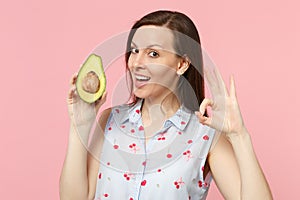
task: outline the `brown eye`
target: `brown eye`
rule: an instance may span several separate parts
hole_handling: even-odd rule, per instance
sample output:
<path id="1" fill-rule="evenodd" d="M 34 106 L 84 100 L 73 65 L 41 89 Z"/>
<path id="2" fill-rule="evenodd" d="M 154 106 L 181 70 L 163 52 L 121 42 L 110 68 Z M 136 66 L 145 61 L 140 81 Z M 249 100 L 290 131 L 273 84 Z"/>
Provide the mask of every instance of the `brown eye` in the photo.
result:
<path id="1" fill-rule="evenodd" d="M 135 54 L 140 52 L 139 51 L 137 48 L 133 48 L 133 46 L 131 49 L 131 53 Z"/>
<path id="2" fill-rule="evenodd" d="M 159 55 L 157 52 L 153 51 L 152 51 L 148 54 L 152 57 L 158 57 Z"/>

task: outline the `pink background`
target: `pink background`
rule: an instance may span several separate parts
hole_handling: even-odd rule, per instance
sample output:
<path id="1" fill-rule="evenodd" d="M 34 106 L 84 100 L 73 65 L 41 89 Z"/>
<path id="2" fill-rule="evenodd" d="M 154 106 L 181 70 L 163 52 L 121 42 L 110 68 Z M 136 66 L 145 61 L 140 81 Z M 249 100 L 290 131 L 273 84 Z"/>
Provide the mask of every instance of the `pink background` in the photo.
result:
<path id="1" fill-rule="evenodd" d="M 217 65 L 227 82 L 230 74 L 235 75 L 239 100 L 246 124 L 251 133 L 256 152 L 273 192 L 275 199 L 300 199 L 299 190 L 300 149 L 299 122 L 300 101 L 299 86 L 300 19 L 299 4 L 297 0 L 274 1 L 270 0 L 253 0 L 246 3 L 238 0 L 218 1 L 214 0 L 210 1 L 117 1 L 111 0 L 104 3 L 99 0 L 79 1 L 61 1 L 14 0 L 1 2 L 0 13 L 1 84 L 0 147 L 0 191 L 1 199 L 59 199 L 58 182 L 66 150 L 69 128 L 69 122 L 66 101 L 70 78 L 90 52 L 101 42 L 116 34 L 128 30 L 135 20 L 149 12 L 158 9 L 169 9 L 182 11 L 192 18 L 199 29 L 205 47 Z M 209 199 L 222 199 L 214 184 L 209 195 Z"/>

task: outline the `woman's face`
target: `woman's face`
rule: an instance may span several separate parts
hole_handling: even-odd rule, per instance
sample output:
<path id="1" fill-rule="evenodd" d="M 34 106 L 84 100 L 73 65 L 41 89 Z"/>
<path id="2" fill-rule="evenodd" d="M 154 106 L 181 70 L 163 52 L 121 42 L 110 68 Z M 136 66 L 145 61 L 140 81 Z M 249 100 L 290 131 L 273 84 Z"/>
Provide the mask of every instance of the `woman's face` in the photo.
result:
<path id="1" fill-rule="evenodd" d="M 140 98 L 156 98 L 163 97 L 171 91 L 175 91 L 179 77 L 177 73 L 176 73 L 179 67 L 182 62 L 182 58 L 176 55 L 174 48 L 174 36 L 171 30 L 160 26 L 146 25 L 148 26 L 143 26 L 137 29 L 133 37 L 131 45 L 131 54 L 128 61 L 128 66 L 133 79 L 133 91 L 136 96 Z"/>

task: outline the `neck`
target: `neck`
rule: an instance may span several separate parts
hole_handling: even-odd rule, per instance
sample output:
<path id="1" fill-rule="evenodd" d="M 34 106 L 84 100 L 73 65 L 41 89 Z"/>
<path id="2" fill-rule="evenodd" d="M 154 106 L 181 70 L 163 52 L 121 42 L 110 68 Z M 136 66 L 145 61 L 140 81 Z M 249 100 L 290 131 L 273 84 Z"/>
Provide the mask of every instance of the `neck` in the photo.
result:
<path id="1" fill-rule="evenodd" d="M 154 98 L 146 98 L 144 101 L 142 109 L 142 112 L 144 116 L 148 116 L 149 118 L 153 118 L 150 116 L 155 116 L 166 119 L 170 117 L 177 111 L 180 106 L 180 103 L 177 97 L 172 92 L 168 94 L 163 98 L 157 99 L 158 98 L 152 99 Z"/>

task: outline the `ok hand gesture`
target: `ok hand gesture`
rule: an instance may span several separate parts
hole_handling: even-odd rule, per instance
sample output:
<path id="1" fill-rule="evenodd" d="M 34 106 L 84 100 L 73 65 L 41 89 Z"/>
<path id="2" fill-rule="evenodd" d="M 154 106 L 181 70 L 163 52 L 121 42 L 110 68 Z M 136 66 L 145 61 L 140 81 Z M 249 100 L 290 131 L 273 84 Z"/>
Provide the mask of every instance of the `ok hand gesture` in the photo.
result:
<path id="1" fill-rule="evenodd" d="M 225 134 L 229 137 L 235 135 L 245 133 L 246 128 L 245 128 L 244 124 L 240 110 L 237 99 L 235 85 L 233 76 L 230 77 L 230 83 L 229 94 L 225 84 L 218 70 L 216 68 L 210 71 L 207 69 L 205 70 L 204 75 L 206 79 L 212 94 L 212 99 L 205 98 L 202 102 L 199 109 L 200 112 L 195 112 L 198 118 L 200 123 L 207 125 Z M 203 115 L 208 107 L 211 107 L 211 116 L 207 117 Z"/>

